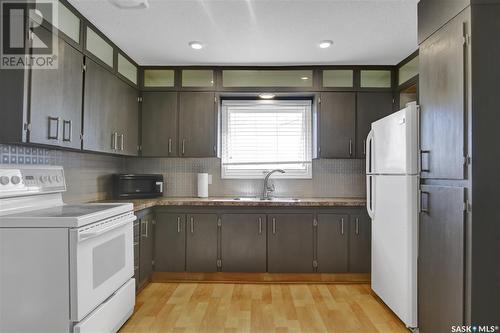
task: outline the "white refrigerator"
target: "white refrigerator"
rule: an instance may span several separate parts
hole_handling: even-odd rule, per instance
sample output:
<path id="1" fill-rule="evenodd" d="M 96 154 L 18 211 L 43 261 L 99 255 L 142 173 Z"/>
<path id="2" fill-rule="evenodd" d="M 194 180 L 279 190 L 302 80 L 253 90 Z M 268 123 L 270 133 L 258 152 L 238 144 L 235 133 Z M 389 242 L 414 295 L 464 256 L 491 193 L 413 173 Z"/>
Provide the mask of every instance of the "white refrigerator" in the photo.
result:
<path id="1" fill-rule="evenodd" d="M 366 161 L 367 179 L 367 209 L 372 222 L 372 289 L 409 328 L 417 328 L 417 268 L 418 246 L 418 217 L 419 165 L 418 161 L 419 141 L 419 121 L 418 108 L 415 103 L 409 103 L 406 108 L 373 123 L 366 142 L 367 157 Z"/>

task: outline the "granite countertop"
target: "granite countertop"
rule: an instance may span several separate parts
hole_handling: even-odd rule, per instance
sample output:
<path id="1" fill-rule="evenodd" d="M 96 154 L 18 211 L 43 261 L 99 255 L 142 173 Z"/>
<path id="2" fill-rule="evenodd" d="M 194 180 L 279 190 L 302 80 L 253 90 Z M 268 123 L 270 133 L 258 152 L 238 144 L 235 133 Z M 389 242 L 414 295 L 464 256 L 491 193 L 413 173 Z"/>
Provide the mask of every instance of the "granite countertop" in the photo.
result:
<path id="1" fill-rule="evenodd" d="M 122 200 L 108 200 L 99 202 L 129 202 L 133 203 L 135 212 L 136 211 L 156 206 L 177 206 L 220 207 L 364 207 L 366 204 L 366 198 L 301 198 L 297 199 L 293 198 L 274 198 L 271 200 L 261 200 L 257 198 L 214 197 L 202 198 L 159 197 L 161 198 Z"/>

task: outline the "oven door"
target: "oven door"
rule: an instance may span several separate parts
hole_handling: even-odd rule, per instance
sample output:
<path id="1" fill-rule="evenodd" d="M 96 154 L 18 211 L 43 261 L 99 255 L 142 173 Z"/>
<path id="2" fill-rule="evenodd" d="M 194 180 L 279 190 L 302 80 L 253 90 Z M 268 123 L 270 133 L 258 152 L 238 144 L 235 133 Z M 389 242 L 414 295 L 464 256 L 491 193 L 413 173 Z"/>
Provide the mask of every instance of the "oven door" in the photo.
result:
<path id="1" fill-rule="evenodd" d="M 87 315 L 115 292 L 133 276 L 133 222 L 136 218 L 131 212 L 70 231 L 70 275 L 71 297 L 71 321 L 80 321 Z"/>

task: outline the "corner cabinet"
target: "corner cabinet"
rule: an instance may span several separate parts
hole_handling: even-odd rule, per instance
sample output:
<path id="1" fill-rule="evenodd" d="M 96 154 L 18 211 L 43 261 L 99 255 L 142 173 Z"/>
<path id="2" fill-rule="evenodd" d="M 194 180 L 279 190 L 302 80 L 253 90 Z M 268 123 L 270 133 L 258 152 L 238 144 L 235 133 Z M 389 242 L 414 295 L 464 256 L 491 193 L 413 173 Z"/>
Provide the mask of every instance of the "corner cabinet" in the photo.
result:
<path id="1" fill-rule="evenodd" d="M 92 151 L 128 155 L 137 155 L 138 139 L 138 91 L 121 80 L 112 73 L 89 58 L 86 59 L 84 98 L 84 124 L 83 149 Z"/>
<path id="2" fill-rule="evenodd" d="M 179 92 L 179 155 L 183 157 L 215 157 L 217 154 L 216 144 L 217 140 L 217 99 L 215 93 L 211 92 Z"/>

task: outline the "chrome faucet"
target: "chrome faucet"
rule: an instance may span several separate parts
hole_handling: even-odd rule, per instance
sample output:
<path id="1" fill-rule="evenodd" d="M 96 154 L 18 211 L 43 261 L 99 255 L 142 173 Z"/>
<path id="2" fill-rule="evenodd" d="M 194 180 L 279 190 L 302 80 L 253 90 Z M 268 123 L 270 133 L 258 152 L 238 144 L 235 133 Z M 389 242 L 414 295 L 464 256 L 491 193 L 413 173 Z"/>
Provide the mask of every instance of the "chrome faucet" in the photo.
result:
<path id="1" fill-rule="evenodd" d="M 274 184 L 269 184 L 269 179 L 272 174 L 276 172 L 283 173 L 281 174 L 285 173 L 285 171 L 281 169 L 276 169 L 267 173 L 264 180 L 264 186 L 263 191 L 262 200 L 267 200 L 271 199 L 270 194 L 275 191 L 275 187 Z"/>

